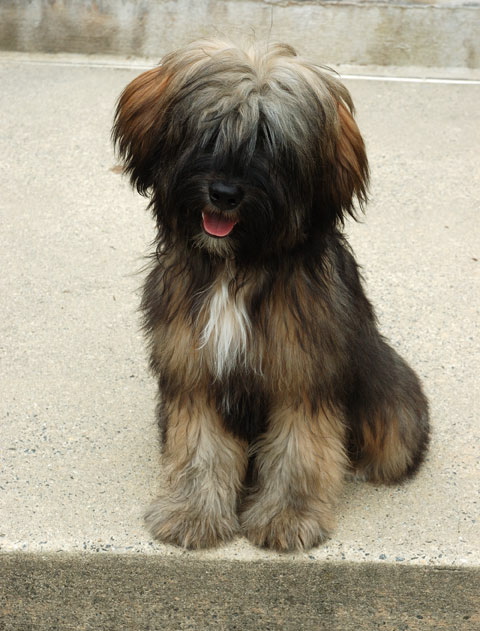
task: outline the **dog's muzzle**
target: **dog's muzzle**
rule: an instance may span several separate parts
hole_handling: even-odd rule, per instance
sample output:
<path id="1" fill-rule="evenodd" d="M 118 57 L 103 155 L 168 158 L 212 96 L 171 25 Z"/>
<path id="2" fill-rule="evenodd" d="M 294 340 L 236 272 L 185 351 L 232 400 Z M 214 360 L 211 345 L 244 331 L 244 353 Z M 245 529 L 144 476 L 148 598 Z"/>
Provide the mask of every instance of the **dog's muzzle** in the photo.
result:
<path id="1" fill-rule="evenodd" d="M 204 231 L 208 234 L 215 237 L 225 237 L 229 235 L 238 221 L 237 217 L 232 214 L 238 207 L 244 196 L 244 190 L 237 184 L 222 180 L 217 180 L 210 183 L 208 190 L 209 200 L 212 206 L 217 212 L 210 212 L 204 211 L 202 215 Z"/>

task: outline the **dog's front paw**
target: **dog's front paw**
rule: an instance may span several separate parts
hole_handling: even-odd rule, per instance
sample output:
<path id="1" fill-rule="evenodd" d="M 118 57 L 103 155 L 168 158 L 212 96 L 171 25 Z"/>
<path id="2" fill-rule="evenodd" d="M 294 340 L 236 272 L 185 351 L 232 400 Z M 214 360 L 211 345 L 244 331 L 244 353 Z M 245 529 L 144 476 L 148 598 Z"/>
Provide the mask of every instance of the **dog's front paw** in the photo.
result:
<path id="1" fill-rule="evenodd" d="M 232 539 L 239 529 L 238 521 L 235 515 L 215 514 L 206 512 L 197 506 L 193 507 L 173 501 L 165 497 L 159 497 L 150 507 L 145 516 L 146 523 L 153 537 L 164 542 L 191 549 L 210 548 L 226 542 Z"/>
<path id="2" fill-rule="evenodd" d="M 285 552 L 312 548 L 324 542 L 328 537 L 331 531 L 331 525 L 322 525 L 318 515 L 309 510 L 297 511 L 290 507 L 284 508 L 275 513 L 262 512 L 260 506 L 254 505 L 241 515 L 241 526 L 246 537 L 255 545 Z"/>

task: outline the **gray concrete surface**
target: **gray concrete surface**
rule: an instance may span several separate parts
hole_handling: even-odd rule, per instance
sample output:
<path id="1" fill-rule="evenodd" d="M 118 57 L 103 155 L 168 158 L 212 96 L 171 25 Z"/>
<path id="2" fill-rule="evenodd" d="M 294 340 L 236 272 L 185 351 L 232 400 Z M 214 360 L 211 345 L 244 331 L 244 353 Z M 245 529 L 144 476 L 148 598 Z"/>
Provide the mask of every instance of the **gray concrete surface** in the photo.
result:
<path id="1" fill-rule="evenodd" d="M 218 550 L 191 553 L 153 542 L 142 525 L 142 513 L 160 485 L 153 383 L 146 371 L 146 356 L 136 313 L 142 265 L 154 232 L 144 204 L 117 172 L 109 138 L 115 98 L 138 70 L 79 61 L 0 55 L 1 248 L 0 253 L 0 359 L 2 382 L 0 405 L 0 595 L 0 623 L 7 629 L 115 629 L 123 618 L 130 628 L 153 629 L 381 629 L 480 629 L 477 597 L 479 585 L 479 303 L 479 198 L 480 84 L 348 79 L 372 165 L 372 200 L 363 223 L 347 225 L 351 241 L 362 265 L 383 332 L 420 373 L 431 402 L 433 429 L 431 450 L 425 466 L 414 482 L 388 488 L 348 482 L 339 508 L 337 531 L 324 547 L 289 556 L 256 550 L 241 538 Z"/>
<path id="2" fill-rule="evenodd" d="M 346 563 L 340 568 L 323 563 L 299 563 L 288 559 L 281 563 L 272 563 L 260 558 L 254 562 L 224 560 L 220 562 L 179 558 L 127 556 L 117 562 L 107 555 L 88 555 L 75 559 L 68 555 L 24 557 L 8 555 L 2 564 L 8 578 L 5 593 L 9 609 L 2 631 L 77 631 L 81 630 L 118 631 L 133 629 L 168 631 L 215 629 L 229 631 L 373 631 L 379 629 L 386 631 L 470 631 L 479 629 L 478 607 L 478 586 L 466 568 L 431 569 L 388 565 L 378 569 L 373 562 L 359 565 Z"/>
<path id="3" fill-rule="evenodd" d="M 3 0 L 0 4 L 0 49 L 30 52 L 60 52 L 129 55 L 158 58 L 167 51 L 183 43 L 214 32 L 231 36 L 283 39 L 330 64 L 385 65 L 473 68 L 480 68 L 480 5 L 469 0 L 168 0 L 54 0 Z"/>

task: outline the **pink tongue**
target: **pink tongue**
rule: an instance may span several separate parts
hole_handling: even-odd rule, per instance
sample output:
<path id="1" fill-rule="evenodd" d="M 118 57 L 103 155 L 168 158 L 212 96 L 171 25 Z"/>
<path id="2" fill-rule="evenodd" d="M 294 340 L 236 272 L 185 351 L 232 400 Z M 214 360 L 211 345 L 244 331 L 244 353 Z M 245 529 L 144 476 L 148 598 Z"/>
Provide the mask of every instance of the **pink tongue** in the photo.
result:
<path id="1" fill-rule="evenodd" d="M 207 213 L 203 213 L 203 227 L 205 231 L 209 234 L 213 236 L 220 237 L 224 237 L 228 235 L 232 231 L 234 227 L 237 222 L 236 220 L 228 220 L 221 216 L 214 214 Z"/>

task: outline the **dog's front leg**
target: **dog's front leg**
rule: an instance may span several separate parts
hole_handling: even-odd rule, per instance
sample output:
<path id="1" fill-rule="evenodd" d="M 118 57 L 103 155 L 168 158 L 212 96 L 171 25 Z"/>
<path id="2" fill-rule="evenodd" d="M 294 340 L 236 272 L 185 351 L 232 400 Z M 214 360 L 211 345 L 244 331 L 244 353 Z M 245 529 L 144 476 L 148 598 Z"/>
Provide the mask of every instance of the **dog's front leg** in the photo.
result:
<path id="1" fill-rule="evenodd" d="M 238 531 L 237 502 L 247 464 L 247 444 L 225 431 L 221 417 L 203 392 L 195 392 L 176 400 L 165 402 L 162 407 L 164 430 L 164 446 L 163 451 L 165 478 L 165 485 L 161 494 L 151 506 L 146 516 L 147 525 L 155 538 L 189 548 L 205 548 L 227 541 Z"/>
<path id="2" fill-rule="evenodd" d="M 341 487 L 347 460 L 344 448 L 344 426 L 341 413 L 321 407 L 313 412 L 309 403 L 298 405 L 280 405 L 273 410 L 269 420 L 269 429 L 258 442 L 255 448 L 256 487 L 246 501 L 241 517 L 241 525 L 246 536 L 254 544 L 283 551 L 309 548 L 321 543 L 331 532 L 334 522 L 333 512 Z"/>

